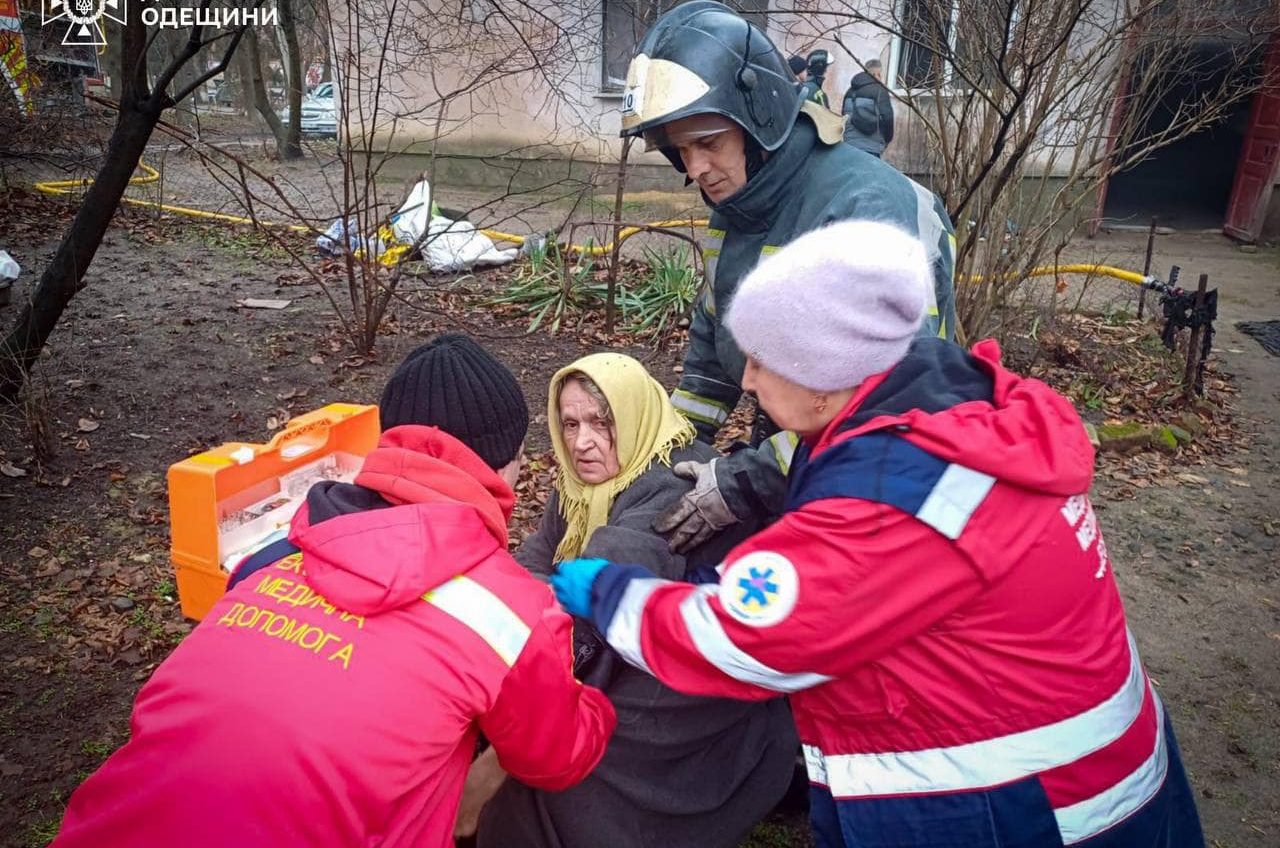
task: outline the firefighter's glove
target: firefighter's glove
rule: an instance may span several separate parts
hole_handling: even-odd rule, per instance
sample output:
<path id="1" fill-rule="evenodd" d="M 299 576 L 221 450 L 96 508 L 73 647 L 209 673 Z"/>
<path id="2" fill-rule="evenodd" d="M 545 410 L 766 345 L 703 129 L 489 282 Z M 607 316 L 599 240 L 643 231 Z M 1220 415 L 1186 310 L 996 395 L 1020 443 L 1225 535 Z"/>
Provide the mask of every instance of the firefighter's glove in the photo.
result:
<path id="1" fill-rule="evenodd" d="M 686 461 L 678 463 L 672 469 L 676 475 L 694 482 L 694 487 L 674 505 L 654 521 L 652 529 L 669 537 L 669 549 L 676 553 L 684 553 L 706 542 L 722 530 L 741 521 L 728 506 L 721 492 L 716 473 L 716 465 L 720 460 L 714 459 L 705 463 Z"/>
<path id="2" fill-rule="evenodd" d="M 573 559 L 562 562 L 550 579 L 551 585 L 562 607 L 570 614 L 590 619 L 592 610 L 592 587 L 600 572 L 609 564 L 607 560 L 596 558 L 589 559 Z"/>

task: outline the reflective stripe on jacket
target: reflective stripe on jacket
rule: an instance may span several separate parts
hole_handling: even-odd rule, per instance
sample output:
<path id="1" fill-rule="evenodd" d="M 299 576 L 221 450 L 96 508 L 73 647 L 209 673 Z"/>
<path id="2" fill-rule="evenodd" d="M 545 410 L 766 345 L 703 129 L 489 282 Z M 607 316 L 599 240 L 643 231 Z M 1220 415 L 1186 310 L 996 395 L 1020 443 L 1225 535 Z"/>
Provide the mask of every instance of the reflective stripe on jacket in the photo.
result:
<path id="1" fill-rule="evenodd" d="M 594 587 L 596 624 L 619 653 L 675 688 L 695 694 L 756 698 L 789 693 L 816 795 L 814 822 L 822 845 L 842 846 L 844 838 L 892 833 L 902 846 L 957 844 L 978 846 L 1086 844 L 1134 821 L 1125 838 L 1144 848 L 1199 845 L 1199 829 L 1174 744 L 1128 631 L 1105 543 L 1087 496 L 1094 454 L 1071 403 L 1037 382 L 1003 370 L 995 343 L 983 342 L 970 354 L 944 341 L 920 339 L 900 365 L 863 385 L 825 433 L 805 442 L 793 457 L 787 512 L 780 520 L 733 550 L 721 567 L 719 584 L 690 587 L 657 580 L 640 569 L 609 565 Z M 1188 826 L 1167 842 L 1173 794 Z"/>
<path id="2" fill-rule="evenodd" d="M 545 587 L 507 554 L 505 525 L 514 500 L 510 489 L 478 456 L 435 428 L 409 426 L 389 429 L 353 484 L 319 483 L 293 520 L 289 539 L 298 550 L 251 575 L 224 596 L 143 687 L 134 706 L 130 740 L 72 795 L 56 845 L 60 848 L 145 845 L 222 846 L 453 846 L 452 830 L 465 777 L 481 731 L 492 743 L 505 770 L 526 783 L 557 791 L 583 779 L 603 754 L 616 717 L 606 697 L 572 677 L 572 624 Z"/>

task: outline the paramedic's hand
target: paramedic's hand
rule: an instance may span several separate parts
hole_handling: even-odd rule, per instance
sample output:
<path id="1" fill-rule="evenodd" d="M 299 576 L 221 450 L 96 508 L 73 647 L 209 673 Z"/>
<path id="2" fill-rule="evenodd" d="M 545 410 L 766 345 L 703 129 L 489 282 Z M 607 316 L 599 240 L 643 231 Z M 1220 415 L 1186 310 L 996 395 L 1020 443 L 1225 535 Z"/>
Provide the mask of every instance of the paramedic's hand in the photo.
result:
<path id="1" fill-rule="evenodd" d="M 562 607 L 570 614 L 590 619 L 592 606 L 591 599 L 592 587 L 598 575 L 609 563 L 603 559 L 574 559 L 562 562 L 550 579 L 552 587 Z"/>
<path id="2" fill-rule="evenodd" d="M 496 794 L 507 776 L 498 761 L 496 751 L 493 747 L 488 747 L 470 766 L 466 779 L 454 831 L 454 840 L 471 838 L 477 832 L 479 815 L 486 803 Z"/>
<path id="3" fill-rule="evenodd" d="M 672 469 L 677 476 L 693 481 L 695 486 L 673 506 L 653 522 L 653 530 L 669 536 L 669 548 L 676 553 L 685 553 L 709 540 L 718 532 L 742 520 L 729 509 L 720 490 L 715 471 L 719 458 L 705 463 L 686 461 L 678 463 Z"/>

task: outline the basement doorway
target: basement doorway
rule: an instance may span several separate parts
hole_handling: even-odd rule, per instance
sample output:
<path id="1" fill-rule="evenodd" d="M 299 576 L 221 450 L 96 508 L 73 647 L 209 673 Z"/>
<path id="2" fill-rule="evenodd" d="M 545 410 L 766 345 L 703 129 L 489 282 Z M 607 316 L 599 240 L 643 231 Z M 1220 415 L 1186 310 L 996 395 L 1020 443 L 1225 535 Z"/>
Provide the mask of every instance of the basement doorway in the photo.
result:
<path id="1" fill-rule="evenodd" d="M 1103 226 L 1129 225 L 1146 226 L 1156 216 L 1160 225 L 1182 230 L 1221 230 L 1224 224 L 1241 155 L 1250 126 L 1252 98 L 1245 97 L 1234 103 L 1219 121 L 1156 151 L 1131 167 L 1112 176 L 1107 183 Z M 1143 135 L 1154 135 L 1168 129 L 1181 106 L 1192 104 L 1227 85 L 1249 85 L 1261 71 L 1262 50 L 1247 50 L 1248 60 L 1242 63 L 1240 46 L 1216 39 L 1208 39 L 1192 48 L 1192 66 L 1198 69 L 1168 88 L 1147 117 L 1142 128 Z"/>

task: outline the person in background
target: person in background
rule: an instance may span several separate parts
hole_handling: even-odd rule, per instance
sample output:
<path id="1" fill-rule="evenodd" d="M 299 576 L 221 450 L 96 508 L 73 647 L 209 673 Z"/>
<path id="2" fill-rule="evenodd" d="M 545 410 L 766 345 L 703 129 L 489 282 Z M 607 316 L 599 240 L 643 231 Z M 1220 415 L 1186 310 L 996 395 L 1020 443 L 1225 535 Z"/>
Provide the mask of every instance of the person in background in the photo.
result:
<path id="1" fill-rule="evenodd" d="M 916 236 L 929 259 L 932 279 L 920 333 L 954 337 L 954 233 L 941 200 L 887 164 L 862 155 L 843 143 L 844 121 L 840 116 L 800 97 L 790 67 L 766 35 L 728 7 L 712 0 L 696 0 L 676 6 L 661 16 L 640 43 L 629 69 L 622 121 L 623 136 L 641 136 L 698 186 L 712 213 L 703 248 L 706 281 L 693 311 L 682 375 L 671 401 L 696 426 L 700 439 L 711 444 L 739 402 L 746 358 L 721 324 L 724 308 L 731 302 L 741 278 L 764 257 L 809 231 L 838 220 L 872 220 L 890 223 Z M 775 515 L 782 510 L 786 473 L 798 438 L 760 416 L 751 430 L 751 448 L 705 462 L 677 462 L 674 471 L 696 483 L 655 525 L 678 551 L 693 546 L 746 517 Z M 856 308 L 861 295 L 856 286 L 840 292 L 830 308 Z"/>
<path id="2" fill-rule="evenodd" d="M 801 90 L 802 99 L 812 101 L 825 108 L 829 108 L 829 101 L 824 88 L 826 73 L 830 65 L 828 51 L 821 49 L 811 51 L 806 60 L 807 66 L 806 80 Z"/>
<path id="3" fill-rule="evenodd" d="M 828 103 L 827 97 L 821 86 L 821 81 L 813 78 L 810 72 L 811 68 L 810 61 L 794 53 L 788 60 L 788 66 L 795 77 L 800 95 L 801 101 L 811 101 L 819 105 L 826 107 Z M 826 51 L 821 51 L 824 56 Z"/>
<path id="4" fill-rule="evenodd" d="M 589 614 L 617 653 L 682 692 L 757 700 L 789 692 L 811 781 L 810 815 L 819 848 L 889 845 L 905 848 L 1204 848 L 1201 827 L 1170 722 L 1129 632 L 1111 561 L 1088 497 L 1095 453 L 1072 403 L 1042 383 L 1005 370 L 995 341 L 980 341 L 970 352 L 941 339 L 915 337 L 930 278 L 917 240 L 883 223 L 843 222 L 807 234 L 760 263 L 740 286 L 725 323 L 749 358 L 743 384 L 778 423 L 802 435 L 783 517 L 729 553 L 718 584 L 692 586 L 663 580 L 641 567 L 586 558 L 562 563 L 552 582 L 564 607 L 575 615 Z M 864 293 L 858 303 L 834 306 L 845 289 Z"/>
<path id="5" fill-rule="evenodd" d="M 854 147 L 879 158 L 894 137 L 894 116 L 891 98 L 882 78 L 882 67 L 879 59 L 871 59 L 864 64 L 865 70 L 854 76 L 844 97 L 842 113 L 847 119 L 844 140 Z"/>
<path id="6" fill-rule="evenodd" d="M 650 846 L 695 846 L 733 848 L 773 809 L 789 787 L 798 740 L 784 698 L 759 703 L 686 696 L 619 659 L 587 620 L 575 627 L 576 675 L 605 692 L 618 711 L 618 727 L 601 762 L 581 784 L 561 792 L 548 792 L 506 777 L 488 752 L 473 766 L 470 784 L 498 791 L 481 813 L 476 843 L 481 848 L 646 848 Z M 672 406 L 664 389 L 635 359 L 616 353 L 590 354 L 559 371 L 550 381 L 547 421 L 559 471 L 539 529 L 525 541 L 514 557 L 535 575 L 547 580 L 561 560 L 584 555 L 640 562 L 654 574 L 676 582 L 692 578 L 701 565 L 711 569 L 755 527 L 749 522 L 684 555 L 672 553 L 665 540 L 651 529 L 653 519 L 688 490 L 691 484 L 671 473 L 670 463 L 688 459 L 703 462 L 716 455 L 712 447 L 694 440 L 694 429 Z M 464 797 L 461 824 L 488 796 Z"/>
<path id="7" fill-rule="evenodd" d="M 529 417 L 523 396 L 511 372 L 465 335 L 444 335 L 412 352 L 391 376 L 379 404 L 383 434 L 353 483 L 316 483 L 291 523 L 288 551 L 229 591 L 143 686 L 133 709 L 130 740 L 71 796 L 55 848 L 182 845 L 187 848 L 305 846 L 451 846 L 459 800 L 480 732 L 490 741 L 504 769 L 529 784 L 554 792 L 578 782 L 599 762 L 616 720 L 605 695 L 574 680 L 571 667 L 572 625 L 544 584 L 535 580 L 507 554 L 507 530 Z"/>
<path id="8" fill-rule="evenodd" d="M 792 54 L 788 59 L 788 65 L 795 78 L 798 85 L 802 84 L 806 81 L 807 75 L 807 62 L 803 57 L 797 54 Z"/>

